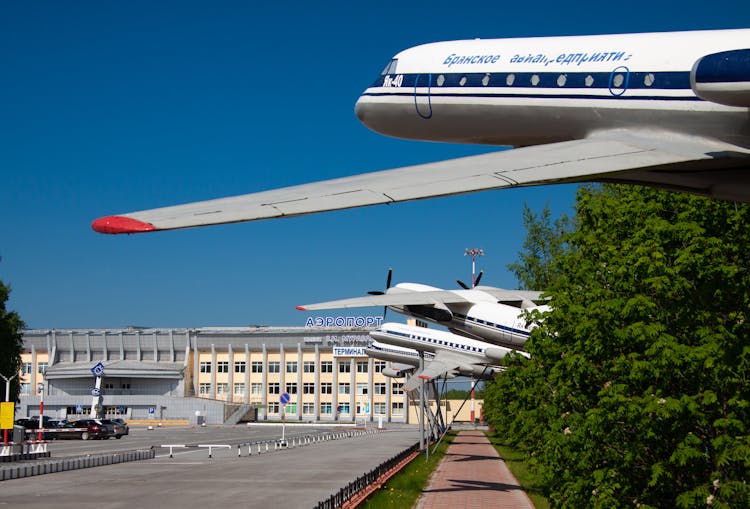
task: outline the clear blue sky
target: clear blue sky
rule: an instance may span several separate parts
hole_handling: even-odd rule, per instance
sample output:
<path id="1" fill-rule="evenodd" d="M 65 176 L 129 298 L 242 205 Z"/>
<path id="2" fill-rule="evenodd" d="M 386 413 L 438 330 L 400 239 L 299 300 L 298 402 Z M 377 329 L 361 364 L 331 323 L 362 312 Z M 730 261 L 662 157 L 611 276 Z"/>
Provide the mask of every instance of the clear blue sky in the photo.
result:
<path id="1" fill-rule="evenodd" d="M 478 264 L 487 272 L 483 283 L 512 288 L 517 283 L 505 266 L 515 260 L 525 236 L 520 216 L 524 201 L 538 211 L 548 202 L 556 214 L 572 210 L 576 186 L 560 186 L 501 191 L 294 218 L 134 236 L 102 236 L 88 226 L 98 216 L 236 194 L 489 151 L 491 147 L 444 145 L 385 138 L 360 125 L 352 110 L 356 99 L 396 52 L 419 43 L 454 39 L 750 27 L 750 3 L 737 1 L 525 2 L 286 2 L 257 6 L 258 2 L 97 2 L 3 2 L 0 7 L 0 278 L 13 287 L 9 305 L 33 328 L 152 326 L 168 327 L 265 325 L 303 325 L 308 314 L 293 309 L 298 304 L 355 296 L 383 287 L 388 266 L 394 267 L 394 281 L 413 281 L 455 288 L 454 279 L 470 280 L 470 260 L 462 255 L 467 247 L 482 247 L 486 254 Z M 371 309 L 349 314 L 375 315 L 379 309 Z"/>

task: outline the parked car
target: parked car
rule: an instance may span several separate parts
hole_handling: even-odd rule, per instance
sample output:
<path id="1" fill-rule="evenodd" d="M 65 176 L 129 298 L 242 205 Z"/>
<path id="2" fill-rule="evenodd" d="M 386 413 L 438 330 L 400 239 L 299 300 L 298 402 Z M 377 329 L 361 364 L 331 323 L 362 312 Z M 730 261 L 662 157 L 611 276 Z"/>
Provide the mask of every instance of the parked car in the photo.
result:
<path id="1" fill-rule="evenodd" d="M 105 419 L 101 421 L 106 425 L 112 426 L 113 430 L 113 435 L 116 439 L 120 439 L 123 436 L 129 434 L 129 427 L 126 422 L 122 419 L 116 418 L 118 419 Z"/>
<path id="2" fill-rule="evenodd" d="M 19 418 L 13 423 L 18 426 L 22 426 L 24 429 L 24 434 L 25 438 L 35 438 L 34 433 L 40 428 L 39 423 L 39 416 L 27 418 Z M 42 423 L 44 429 L 51 427 L 52 418 L 48 416 L 42 416 Z M 42 438 L 45 439 L 49 438 L 46 432 L 44 433 Z"/>
<path id="3" fill-rule="evenodd" d="M 77 421 L 67 423 L 57 431 L 54 432 L 55 437 L 60 439 L 73 438 L 79 438 L 83 440 L 96 439 L 107 439 L 114 434 L 114 428 L 110 425 L 104 424 L 101 420 L 95 419 L 82 419 Z"/>

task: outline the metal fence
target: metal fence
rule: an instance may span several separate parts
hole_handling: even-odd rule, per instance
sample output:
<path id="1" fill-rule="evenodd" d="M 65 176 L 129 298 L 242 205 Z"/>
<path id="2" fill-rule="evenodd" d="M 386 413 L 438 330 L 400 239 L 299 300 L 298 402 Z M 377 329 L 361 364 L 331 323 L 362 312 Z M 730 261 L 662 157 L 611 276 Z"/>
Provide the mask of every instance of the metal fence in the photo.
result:
<path id="1" fill-rule="evenodd" d="M 419 443 L 415 443 L 414 445 L 395 456 L 387 460 L 382 464 L 353 481 L 329 497 L 329 498 L 319 502 L 313 509 L 337 509 L 343 506 L 349 500 L 374 483 L 384 474 L 392 469 L 410 455 L 419 450 Z"/>

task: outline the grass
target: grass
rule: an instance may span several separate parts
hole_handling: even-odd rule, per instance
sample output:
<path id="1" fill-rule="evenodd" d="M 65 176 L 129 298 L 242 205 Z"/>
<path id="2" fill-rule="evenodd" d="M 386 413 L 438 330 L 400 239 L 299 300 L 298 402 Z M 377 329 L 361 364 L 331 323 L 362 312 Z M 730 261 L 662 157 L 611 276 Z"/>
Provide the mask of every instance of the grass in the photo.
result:
<path id="1" fill-rule="evenodd" d="M 429 459 L 424 459 L 426 455 L 422 454 L 416 458 L 403 470 L 390 479 L 383 487 L 369 498 L 362 507 L 369 509 L 401 509 L 413 507 L 426 485 L 431 474 L 444 456 L 449 444 L 453 441 L 455 433 L 448 433 L 437 450 L 433 455 L 431 447 Z"/>
<path id="2" fill-rule="evenodd" d="M 530 498 L 536 509 L 549 509 L 550 505 L 548 500 L 543 496 L 541 488 L 535 481 L 533 475 L 529 472 L 528 465 L 522 452 L 503 444 L 496 438 L 489 434 L 488 438 L 524 490 Z"/>

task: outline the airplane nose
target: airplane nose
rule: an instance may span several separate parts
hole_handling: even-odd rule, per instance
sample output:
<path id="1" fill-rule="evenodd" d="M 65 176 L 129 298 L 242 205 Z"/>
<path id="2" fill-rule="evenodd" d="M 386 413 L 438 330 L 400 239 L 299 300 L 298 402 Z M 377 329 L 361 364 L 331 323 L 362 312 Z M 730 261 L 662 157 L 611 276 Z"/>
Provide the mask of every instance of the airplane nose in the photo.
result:
<path id="1" fill-rule="evenodd" d="M 362 123 L 366 125 L 365 118 L 365 108 L 363 104 L 363 98 L 364 97 L 360 96 L 355 104 L 354 110 L 357 117 Z"/>

